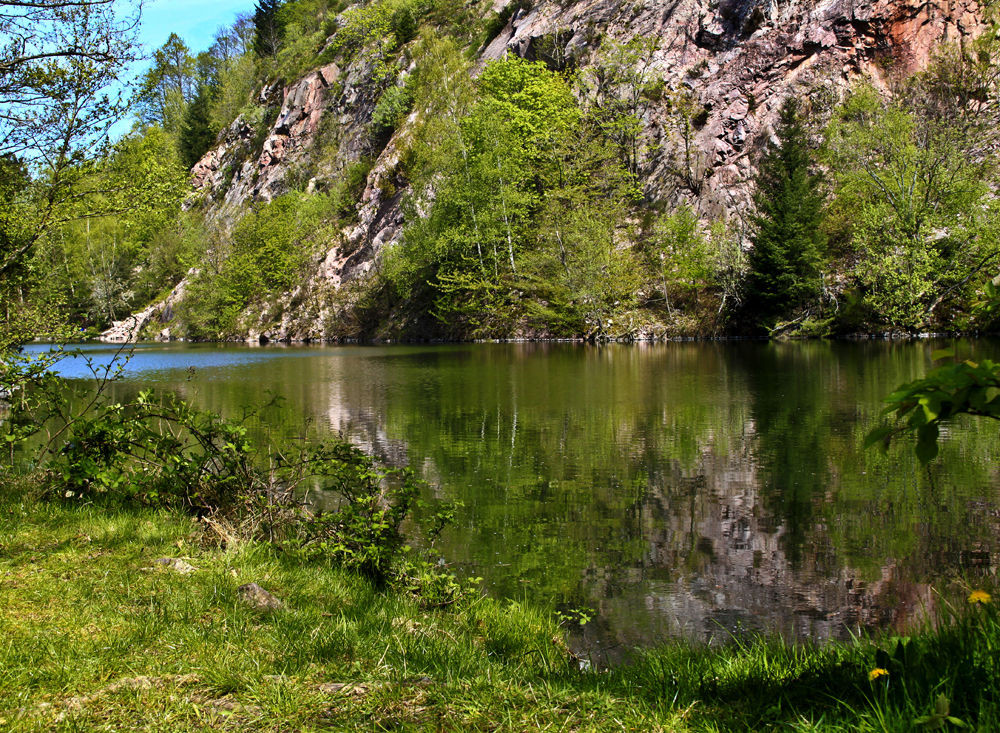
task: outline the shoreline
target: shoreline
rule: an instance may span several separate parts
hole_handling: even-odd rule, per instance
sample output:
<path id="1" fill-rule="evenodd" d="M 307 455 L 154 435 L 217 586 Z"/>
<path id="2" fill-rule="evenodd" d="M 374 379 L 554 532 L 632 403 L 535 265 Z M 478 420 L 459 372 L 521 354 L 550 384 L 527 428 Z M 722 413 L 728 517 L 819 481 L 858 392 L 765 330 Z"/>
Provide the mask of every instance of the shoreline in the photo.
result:
<path id="1" fill-rule="evenodd" d="M 914 334 L 895 332 L 861 332 L 856 333 L 815 337 L 785 338 L 769 338 L 765 336 L 698 336 L 590 338 L 524 337 L 472 339 L 467 340 L 457 339 L 420 338 L 404 339 L 268 339 L 264 337 L 243 339 L 193 340 L 182 338 L 160 339 L 142 339 L 134 341 L 109 340 L 98 337 L 69 343 L 118 345 L 137 344 L 170 344 L 174 343 L 263 346 L 273 345 L 360 346 L 436 344 L 445 345 L 490 344 L 532 344 L 563 343 L 598 346 L 612 344 L 722 343 L 777 343 L 822 341 L 845 342 L 877 341 L 894 342 L 920 341 L 935 339 L 984 339 L 998 336 L 998 332 L 923 332 Z M 30 343 L 53 343 L 47 339 L 39 338 Z"/>
<path id="2" fill-rule="evenodd" d="M 208 730 L 223 724 L 258 730 L 400 729 L 405 730 L 522 730 L 549 727 L 573 730 L 737 731 L 775 726 L 806 730 L 911 730 L 915 719 L 944 695 L 954 716 L 989 730 L 1000 721 L 993 684 L 1000 666 L 986 651 L 1000 638 L 1000 626 L 992 603 L 966 604 L 948 625 L 914 634 L 905 644 L 886 636 L 818 646 L 761 638 L 714 649 L 676 640 L 637 655 L 631 664 L 607 670 L 590 668 L 570 653 L 555 615 L 526 604 L 478 596 L 451 609 L 424 608 L 418 596 L 383 590 L 334 566 L 299 561 L 259 542 L 225 544 L 202 522 L 173 511 L 45 500 L 6 481 L 0 500 L 2 628 L 7 644 L 0 652 L 0 724 L 13 731 L 62 728 Z M 278 600 L 273 608 L 254 603 L 242 589 L 255 582 Z"/>

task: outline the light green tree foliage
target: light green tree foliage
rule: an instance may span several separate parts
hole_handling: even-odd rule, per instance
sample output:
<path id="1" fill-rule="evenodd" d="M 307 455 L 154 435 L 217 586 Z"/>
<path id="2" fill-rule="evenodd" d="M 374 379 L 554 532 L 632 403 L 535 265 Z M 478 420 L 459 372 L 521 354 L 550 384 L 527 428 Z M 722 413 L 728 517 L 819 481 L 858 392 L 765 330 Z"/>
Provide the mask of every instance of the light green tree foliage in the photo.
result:
<path id="1" fill-rule="evenodd" d="M 88 185 L 94 160 L 100 155 L 109 128 L 121 116 L 125 104 L 115 86 L 123 66 L 136 59 L 134 36 L 139 6 L 110 0 L 79 0 L 69 3 L 54 3 L 41 0 L 19 0 L 0 4 L 0 202 L 0 351 L 41 330 L 60 313 L 60 303 L 33 296 L 34 288 L 47 274 L 30 261 L 31 254 L 53 229 L 70 220 L 95 214 L 99 192 Z"/>
<path id="2" fill-rule="evenodd" d="M 320 57 L 328 39 L 336 30 L 333 18 L 342 4 L 328 0 L 295 0 L 283 3 L 277 13 L 277 26 L 280 30 L 280 42 L 276 45 L 277 53 L 269 56 L 255 55 L 260 62 L 262 75 L 289 83 L 321 64 L 329 61 Z"/>
<path id="3" fill-rule="evenodd" d="M 641 269 L 629 246 L 628 211 L 638 195 L 634 177 L 625 170 L 616 144 L 609 144 L 602 121 L 579 107 L 568 79 L 538 63 L 512 57 L 487 65 L 472 88 L 468 82 L 466 63 L 451 41 L 426 41 L 414 50 L 418 68 L 411 84 L 418 121 L 405 165 L 416 195 L 410 200 L 410 224 L 402 244 L 385 254 L 382 272 L 406 310 L 434 313 L 450 336 L 466 337 L 508 334 L 522 324 L 555 333 L 604 335 L 619 329 L 612 315 L 633 308 L 641 283 Z"/>
<path id="4" fill-rule="evenodd" d="M 434 274 L 435 263 L 448 251 L 448 243 L 431 236 L 426 218 L 433 208 L 437 189 L 444 179 L 466 174 L 470 152 L 461 133 L 460 122 L 466 115 L 474 97 L 470 64 L 453 40 L 429 34 L 415 49 L 416 69 L 412 77 L 413 105 L 418 114 L 406 158 L 406 173 L 411 181 L 414 194 L 406 202 L 409 220 L 413 222 L 402 245 L 385 251 L 382 260 L 382 275 L 390 288 L 407 309 L 429 310 L 427 283 Z"/>
<path id="5" fill-rule="evenodd" d="M 210 79 L 201 79 L 210 82 L 209 128 L 214 134 L 224 129 L 251 104 L 259 88 L 257 61 L 251 50 L 254 34 L 252 19 L 248 14 L 240 14 L 232 25 L 223 27 L 218 30 L 212 45 L 207 53 L 198 55 L 200 60 L 208 57 L 211 69 Z"/>
<path id="6" fill-rule="evenodd" d="M 247 111 L 258 89 L 256 62 L 251 54 L 243 54 L 225 62 L 219 73 L 219 84 L 210 107 L 211 129 L 218 131 L 225 129 L 241 114 Z"/>
<path id="7" fill-rule="evenodd" d="M 741 295 L 740 291 L 744 282 L 749 263 L 747 253 L 743 245 L 745 237 L 745 226 L 743 222 L 724 219 L 716 219 L 709 228 L 710 248 L 713 253 L 715 274 L 714 283 L 717 287 L 720 295 L 718 313 L 722 314 L 730 304 L 739 304 Z"/>
<path id="8" fill-rule="evenodd" d="M 643 127 L 643 117 L 662 90 L 662 81 L 653 67 L 653 53 L 657 44 L 657 40 L 638 37 L 626 43 L 606 43 L 595 63 L 587 68 L 580 78 L 583 89 L 592 106 L 592 115 L 606 137 L 617 145 L 623 163 L 631 173 L 638 174 L 641 154 L 640 139 Z"/>
<path id="9" fill-rule="evenodd" d="M 377 147 L 381 148 L 381 144 L 388 141 L 391 135 L 410 111 L 413 103 L 413 92 L 412 85 L 408 83 L 399 84 L 388 87 L 381 95 L 373 111 L 370 128 L 372 138 L 378 143 Z"/>
<path id="10" fill-rule="evenodd" d="M 326 227 L 335 220 L 330 211 L 331 197 L 293 192 L 256 207 L 237 224 L 230 237 L 216 237 L 202 261 L 201 272 L 191 285 L 183 306 L 183 321 L 187 324 L 190 337 L 206 339 L 224 338 L 235 334 L 242 314 L 249 306 L 264 310 L 273 296 L 291 291 L 298 283 L 312 243 L 332 234 Z"/>
<path id="11" fill-rule="evenodd" d="M 371 81 L 377 91 L 384 90 L 399 74 L 398 53 L 401 46 L 410 41 L 415 33 L 416 17 L 421 13 L 415 0 L 378 0 L 370 3 L 350 8 L 341 15 L 340 26 L 330 45 L 330 50 L 339 55 L 347 62 L 359 63 L 368 69 Z"/>
<path id="12" fill-rule="evenodd" d="M 703 184 L 706 170 L 710 165 L 707 152 L 699 148 L 695 140 L 695 134 L 707 119 L 707 110 L 699 101 L 694 91 L 683 85 L 665 94 L 665 99 L 668 115 L 671 145 L 667 153 L 671 171 L 683 187 L 694 193 L 699 193 Z"/>
<path id="13" fill-rule="evenodd" d="M 672 296 L 676 300 L 711 284 L 715 275 L 717 266 L 714 243 L 704 232 L 696 214 L 690 206 L 682 206 L 675 211 L 658 219 L 646 249 L 649 262 L 657 280 L 668 312 L 672 310 Z"/>
<path id="14" fill-rule="evenodd" d="M 181 202 L 188 189 L 186 173 L 179 159 L 172 137 L 157 126 L 122 139 L 87 177 L 86 185 L 99 193 L 87 204 L 100 210 L 100 216 L 89 216 L 82 209 L 79 216 L 54 229 L 38 250 L 32 266 L 49 275 L 35 287 L 37 297 L 59 300 L 66 304 L 65 317 L 76 323 L 87 322 L 102 326 L 144 304 L 166 284 L 173 285 L 184 270 L 167 272 L 159 268 L 150 269 L 150 262 L 163 260 L 163 253 L 158 252 L 164 230 L 175 228 Z"/>
<path id="15" fill-rule="evenodd" d="M 574 120 L 563 135 L 550 139 L 542 172 L 543 195 L 533 222 L 536 242 L 525 252 L 522 283 L 527 295 L 526 308 L 530 325 L 562 335 L 588 334 L 596 338 L 629 331 L 624 321 L 614 322 L 614 317 L 635 307 L 637 294 L 642 287 L 641 270 L 631 247 L 633 233 L 627 225 L 629 207 L 640 195 L 633 176 L 627 172 L 593 120 L 583 116 Z"/>
<path id="16" fill-rule="evenodd" d="M 432 283 L 437 316 L 458 334 L 479 335 L 511 327 L 520 303 L 514 286 L 519 274 L 519 261 L 533 236 L 533 217 L 542 200 L 541 185 L 552 162 L 553 141 L 568 134 L 579 122 L 579 112 L 568 84 L 562 77 L 547 70 L 544 65 L 513 58 L 488 64 L 477 82 L 477 98 L 462 117 L 460 108 L 452 117 L 448 159 L 433 155 L 428 158 L 444 165 L 436 169 L 447 176 L 433 187 L 433 205 L 429 213 L 408 230 L 405 257 L 412 263 L 408 269 Z"/>
<path id="17" fill-rule="evenodd" d="M 197 93 L 198 79 L 197 63 L 184 41 L 173 32 L 164 44 L 154 52 L 152 65 L 144 74 L 141 81 L 138 110 L 141 122 L 147 125 L 158 125 L 171 134 L 179 136 L 182 130 L 185 110 Z"/>
<path id="18" fill-rule="evenodd" d="M 44 218 L 38 216 L 39 210 L 44 204 L 38 199 L 44 190 L 30 176 L 27 166 L 14 155 L 0 157 L 0 228 L 1 236 L 0 257 L 4 258 L 0 276 L 0 352 L 31 339 L 37 334 L 50 332 L 62 309 L 62 304 L 57 298 L 41 297 L 36 286 L 48 275 L 30 256 L 48 234 L 48 227 Z M 63 214 L 62 209 L 53 207 L 53 213 Z"/>
<path id="19" fill-rule="evenodd" d="M 915 453 L 924 465 L 938 456 L 939 447 L 938 442 L 941 427 L 963 415 L 968 415 L 1000 421 L 1000 364 L 987 359 L 978 362 L 957 359 L 952 349 L 936 351 L 931 357 L 935 360 L 952 360 L 932 370 L 923 378 L 900 386 L 885 399 L 888 405 L 884 413 L 893 415 L 896 423 L 872 430 L 866 438 L 866 446 L 879 445 L 885 450 L 894 438 L 902 434 L 916 435 Z"/>
<path id="20" fill-rule="evenodd" d="M 137 108 L 139 122 L 144 128 L 155 124 L 173 136 L 183 162 L 189 168 L 213 145 L 219 133 L 241 114 L 250 111 L 260 84 L 258 65 L 259 60 L 252 51 L 254 28 L 251 17 L 241 14 L 232 26 L 220 27 L 208 51 L 193 55 L 181 39 L 174 33 L 154 55 L 152 64 L 142 77 Z"/>
<path id="21" fill-rule="evenodd" d="M 890 325 L 916 330 L 932 324 L 939 306 L 953 298 L 967 297 L 976 284 L 993 276 L 1000 261 L 1000 241 L 997 234 L 1000 210 L 990 192 L 997 183 L 996 121 L 998 40 L 989 33 L 970 50 L 945 52 L 928 72 L 912 79 L 890 99 L 868 86 L 858 87 L 838 109 L 827 131 L 829 164 L 837 180 L 837 205 L 852 231 L 852 241 L 859 257 L 853 272 L 871 312 Z"/>

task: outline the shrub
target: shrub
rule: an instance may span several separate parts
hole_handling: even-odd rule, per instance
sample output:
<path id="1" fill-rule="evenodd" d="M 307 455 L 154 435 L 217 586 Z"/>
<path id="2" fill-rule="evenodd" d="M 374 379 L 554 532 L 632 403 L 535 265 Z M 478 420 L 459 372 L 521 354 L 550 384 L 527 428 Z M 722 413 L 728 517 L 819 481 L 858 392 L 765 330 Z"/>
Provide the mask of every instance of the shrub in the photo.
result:
<path id="1" fill-rule="evenodd" d="M 410 86 L 405 84 L 388 87 L 380 96 L 372 115 L 370 132 L 373 140 L 379 148 L 383 147 L 396 129 L 413 107 L 414 95 Z"/>
<path id="2" fill-rule="evenodd" d="M 236 330 L 239 316 L 255 300 L 292 289 L 306 260 L 309 243 L 323 225 L 327 203 L 325 197 L 296 193 L 287 194 L 256 208 L 237 224 L 229 242 L 220 242 L 216 249 L 217 262 L 214 268 L 204 271 L 193 283 L 182 307 L 184 319 L 194 338 L 215 338 L 232 334 Z"/>
<path id="3" fill-rule="evenodd" d="M 116 357 L 108 367 L 90 364 L 95 381 L 70 384 L 54 375 L 50 368 L 66 354 L 58 353 L 36 359 L 11 356 L 0 367 L 0 391 L 11 396 L 9 415 L 0 426 L 0 438 L 9 448 L 9 469 L 18 455 L 45 474 L 49 497 L 78 502 L 91 501 L 177 507 L 234 529 L 226 534 L 271 541 L 311 561 L 338 564 L 383 585 L 393 584 L 426 592 L 435 605 L 452 602 L 462 590 L 452 576 L 437 569 L 412 550 L 402 529 L 417 509 L 421 483 L 408 468 L 384 468 L 359 449 L 340 438 L 316 443 L 253 439 L 262 411 L 248 411 L 237 421 L 197 409 L 173 395 L 142 391 L 126 401 L 112 398 L 109 387 L 128 360 Z M 448 504 L 431 513 L 426 539 L 431 543 L 454 515 Z M 339 501 L 334 511 L 315 511 L 303 500 L 307 490 L 322 491 Z"/>

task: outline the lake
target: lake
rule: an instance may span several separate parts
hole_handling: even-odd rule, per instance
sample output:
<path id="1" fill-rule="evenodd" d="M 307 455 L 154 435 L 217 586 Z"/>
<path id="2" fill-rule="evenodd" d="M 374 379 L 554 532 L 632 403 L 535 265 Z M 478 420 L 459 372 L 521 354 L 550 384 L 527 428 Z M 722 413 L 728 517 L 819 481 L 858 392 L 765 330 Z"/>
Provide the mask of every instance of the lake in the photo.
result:
<path id="1" fill-rule="evenodd" d="M 992 574 L 1000 557 L 1000 482 L 997 433 L 994 423 L 965 421 L 944 431 L 941 457 L 922 469 L 905 441 L 885 454 L 861 447 L 865 433 L 879 423 L 883 397 L 901 382 L 919 377 L 930 367 L 930 352 L 954 341 L 785 343 L 683 343 L 592 346 L 566 343 L 397 346 L 256 347 L 176 344 L 138 346 L 118 390 L 156 387 L 176 391 L 199 406 L 232 415 L 277 393 L 286 399 L 276 427 L 289 433 L 343 433 L 388 463 L 408 463 L 429 482 L 432 495 L 465 503 L 436 549 L 464 574 L 482 577 L 490 594 L 588 612 L 594 618 L 572 638 L 576 647 L 601 659 L 619 659 L 627 650 L 678 637 L 714 641 L 758 631 L 823 641 L 877 628 L 905 629 L 935 609 L 937 589 L 957 578 Z M 982 340 L 957 342 L 963 358 L 999 357 L 1000 342 Z M 97 361 L 110 359 L 116 347 L 88 345 L 84 352 Z M 81 360 L 68 360 L 60 368 L 69 378 L 88 375 Z"/>

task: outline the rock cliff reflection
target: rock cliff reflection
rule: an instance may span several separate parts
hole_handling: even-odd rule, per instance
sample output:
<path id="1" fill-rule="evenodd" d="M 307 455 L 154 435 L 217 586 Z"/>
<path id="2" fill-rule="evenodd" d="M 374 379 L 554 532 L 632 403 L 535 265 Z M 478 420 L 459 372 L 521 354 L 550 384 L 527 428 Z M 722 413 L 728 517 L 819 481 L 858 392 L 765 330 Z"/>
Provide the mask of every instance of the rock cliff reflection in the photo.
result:
<path id="1" fill-rule="evenodd" d="M 1000 549 L 998 445 L 994 428 L 968 423 L 953 426 L 936 465 L 922 470 L 905 444 L 884 455 L 861 447 L 862 436 L 880 420 L 881 399 L 897 384 L 922 374 L 935 343 L 680 344 L 592 347 L 564 344 L 256 349 L 170 346 L 139 350 L 124 390 L 157 381 L 204 406 L 231 414 L 271 392 L 285 396 L 285 407 L 270 414 L 276 429 L 296 434 L 343 433 L 391 463 L 408 462 L 431 482 L 434 493 L 466 504 L 440 551 L 466 572 L 484 577 L 490 592 L 598 612 L 575 641 L 604 656 L 678 635 L 714 641 L 747 631 L 775 632 L 794 638 L 842 638 L 867 627 L 903 628 L 934 610 L 932 587 L 960 573 L 991 572 Z M 996 357 L 1000 344 L 983 341 L 960 344 L 963 353 Z"/>

